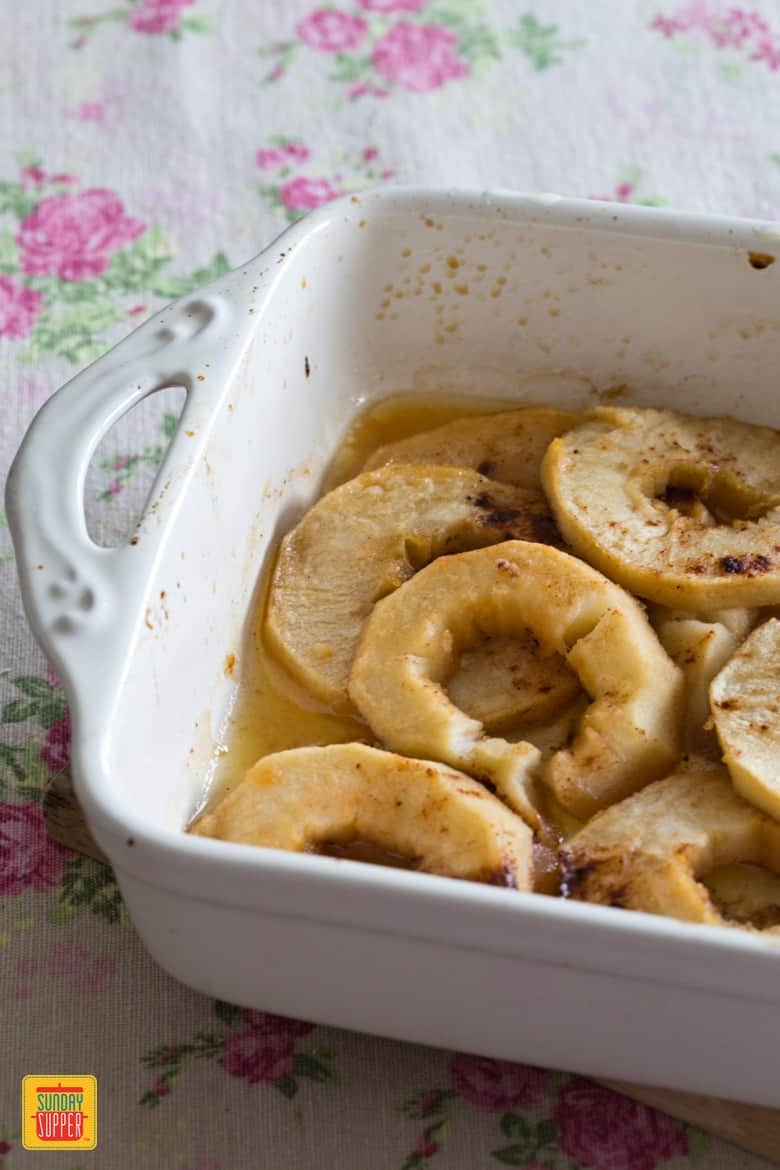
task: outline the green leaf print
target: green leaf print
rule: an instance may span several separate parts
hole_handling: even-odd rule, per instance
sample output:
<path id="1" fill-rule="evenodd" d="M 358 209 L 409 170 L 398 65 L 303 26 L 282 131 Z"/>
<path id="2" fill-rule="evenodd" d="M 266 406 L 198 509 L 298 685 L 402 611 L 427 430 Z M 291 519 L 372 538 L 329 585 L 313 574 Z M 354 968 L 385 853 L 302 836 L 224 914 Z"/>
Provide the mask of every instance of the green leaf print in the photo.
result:
<path id="1" fill-rule="evenodd" d="M 499 41 L 494 32 L 485 24 L 457 26 L 458 36 L 458 47 L 460 52 L 469 63 L 472 73 L 478 77 L 493 61 L 500 60 L 502 56 Z"/>
<path id="2" fill-rule="evenodd" d="M 455 22 L 464 23 L 482 18 L 486 15 L 486 8 L 484 0 L 438 0 L 425 9 L 425 22 L 444 24 Z"/>
<path id="3" fill-rule="evenodd" d="M 52 921 L 65 922 L 77 916 L 82 910 L 87 909 L 110 924 L 115 924 L 125 920 L 125 912 L 115 877 L 110 867 L 85 856 L 76 854 L 71 857 L 66 864 L 58 892 L 59 905 L 50 917 Z"/>
<path id="4" fill-rule="evenodd" d="M 555 1123 L 551 1118 L 545 1118 L 538 1122 L 536 1129 L 536 1140 L 539 1147 L 549 1146 L 553 1144 L 556 1138 L 557 1130 Z"/>
<path id="5" fill-rule="evenodd" d="M 319 1083 L 331 1083 L 337 1080 L 336 1072 L 323 1060 L 314 1055 L 303 1053 L 294 1053 L 292 1075 L 306 1077 Z"/>
<path id="6" fill-rule="evenodd" d="M 223 1001 L 215 1000 L 213 1006 L 214 1012 L 218 1019 L 228 1027 L 233 1030 L 240 1024 L 241 1018 L 240 1008 L 235 1005 Z"/>
<path id="7" fill-rule="evenodd" d="M 277 1078 L 273 1083 L 278 1090 L 287 1098 L 291 1099 L 297 1095 L 298 1089 L 298 1084 L 294 1077 L 290 1075 L 285 1075 Z"/>
<path id="8" fill-rule="evenodd" d="M 33 676 L 18 676 L 11 680 L 13 685 L 24 697 L 11 699 L 5 703 L 0 714 L 0 723 L 19 723 L 34 719 L 46 730 L 65 715 L 66 703 L 63 693 L 43 679 Z"/>
<path id="9" fill-rule="evenodd" d="M 198 286 L 209 282 L 228 272 L 230 268 L 226 255 L 222 252 L 217 252 L 209 264 L 196 270 L 188 276 L 178 276 L 161 273 L 150 277 L 147 286 L 149 290 L 159 297 L 167 299 L 173 299 L 185 294 Z"/>
<path id="10" fill-rule="evenodd" d="M 533 1159 L 536 1152 L 532 1144 L 520 1143 L 492 1151 L 493 1156 L 500 1162 L 512 1166 L 522 1166 Z"/>
<path id="11" fill-rule="evenodd" d="M 121 315 L 120 306 L 107 299 L 99 299 L 94 284 L 91 290 L 94 299 L 84 299 L 63 310 L 59 310 L 55 307 L 42 314 L 30 337 L 27 348 L 20 359 L 28 363 L 38 362 L 48 354 L 53 353 L 75 364 L 84 364 L 104 351 L 105 345 L 99 339 L 99 335 L 107 330 Z"/>
<path id="12" fill-rule="evenodd" d="M 688 1156 L 692 1160 L 702 1157 L 710 1148 L 712 1144 L 712 1137 L 696 1127 L 682 1122 L 682 1127 L 686 1136 L 688 1147 Z"/>
<path id="13" fill-rule="evenodd" d="M 41 759 L 41 742 L 38 736 L 32 736 L 25 743 L 19 744 L 0 743 L 0 797 L 5 799 L 11 797 L 20 800 L 40 800 L 42 788 L 49 774 L 48 769 Z"/>
<path id="14" fill-rule="evenodd" d="M 351 82 L 358 81 L 370 73 L 373 67 L 373 63 L 371 57 L 358 57 L 343 53 L 337 53 L 334 57 L 334 67 L 328 76 L 330 80 L 342 82 Z"/>
<path id="15" fill-rule="evenodd" d="M 132 244 L 114 254 L 102 279 L 108 287 L 126 293 L 137 293 L 149 288 L 158 271 L 173 259 L 173 254 L 166 242 L 160 227 L 152 226 Z"/>
<path id="16" fill-rule="evenodd" d="M 7 229 L 0 232 L 0 272 L 7 273 L 15 272 L 18 266 L 18 248 L 13 233 Z"/>
<path id="17" fill-rule="evenodd" d="M 3 723 L 15 723 L 24 722 L 33 717 L 37 712 L 37 705 L 34 701 L 23 699 L 16 699 L 6 702 L 3 706 L 0 718 Z"/>
<path id="18" fill-rule="evenodd" d="M 509 1138 L 521 1138 L 525 1140 L 530 1139 L 530 1127 L 525 1118 L 512 1112 L 508 1112 L 501 1117 L 500 1126 L 503 1134 Z"/>
<path id="19" fill-rule="evenodd" d="M 421 1092 L 406 1100 L 401 1107 L 401 1112 L 406 1116 L 413 1119 L 421 1119 L 446 1112 L 449 1103 L 459 1096 L 456 1090 L 449 1089 L 435 1089 Z"/>
<path id="20" fill-rule="evenodd" d="M 4 793 L 7 784 L 20 782 L 24 780 L 26 775 L 23 760 L 25 750 L 23 746 L 0 744 L 0 794 Z"/>
<path id="21" fill-rule="evenodd" d="M 209 20 L 204 16 L 196 14 L 195 15 L 183 17 L 180 22 L 180 27 L 187 30 L 203 34 L 211 32 L 211 28 Z"/>
<path id="22" fill-rule="evenodd" d="M 139 1104 L 152 1107 L 160 1105 L 161 1098 L 170 1094 L 172 1084 L 184 1069 L 191 1058 L 200 1059 L 220 1059 L 223 1055 L 225 1036 L 214 1033 L 197 1033 L 192 1042 L 176 1045 L 162 1045 L 148 1051 L 141 1057 L 141 1061 L 147 1068 L 163 1070 L 154 1087 L 144 1093 L 140 1099 Z"/>
<path id="23" fill-rule="evenodd" d="M 7 212 L 21 220 L 33 210 L 38 200 L 36 196 L 24 188 L 22 184 L 5 180 L 0 180 L 0 213 Z"/>
<path id="24" fill-rule="evenodd" d="M 535 71 L 539 72 L 562 62 L 561 53 L 566 50 L 577 48 L 585 44 L 583 39 L 562 40 L 559 36 L 559 27 L 554 24 L 542 25 L 534 14 L 527 13 L 521 17 L 515 29 L 508 34 L 510 42 L 524 54 L 532 64 Z"/>
<path id="25" fill-rule="evenodd" d="M 42 699 L 48 700 L 51 696 L 52 688 L 51 684 L 44 679 L 34 676 L 20 676 L 13 680 L 15 686 L 22 694 L 31 698 Z"/>

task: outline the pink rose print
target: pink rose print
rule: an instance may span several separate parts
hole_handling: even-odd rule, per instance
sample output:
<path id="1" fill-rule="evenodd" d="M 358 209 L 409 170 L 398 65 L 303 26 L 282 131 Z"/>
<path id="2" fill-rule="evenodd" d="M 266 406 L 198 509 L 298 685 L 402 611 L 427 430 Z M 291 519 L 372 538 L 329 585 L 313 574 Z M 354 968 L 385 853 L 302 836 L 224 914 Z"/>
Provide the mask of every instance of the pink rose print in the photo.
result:
<path id="1" fill-rule="evenodd" d="M 711 31 L 714 42 L 720 46 L 732 46 L 739 47 L 754 34 L 769 34 L 769 25 L 758 14 L 738 9 L 731 9 L 721 22 L 714 23 Z"/>
<path id="2" fill-rule="evenodd" d="M 292 142 L 276 147 L 258 149 L 255 157 L 256 165 L 262 169 L 274 169 L 292 162 L 302 162 L 307 160 L 311 153 L 308 147 L 301 143 Z"/>
<path id="3" fill-rule="evenodd" d="M 457 1053 L 453 1058 L 450 1071 L 453 1088 L 466 1099 L 479 1108 L 492 1112 L 503 1112 L 512 1108 L 531 1109 L 539 1106 L 544 1098 L 544 1087 L 548 1072 L 540 1068 Z"/>
<path id="4" fill-rule="evenodd" d="M 363 82 L 361 83 L 356 83 L 348 87 L 347 92 L 347 97 L 352 100 L 365 96 L 370 96 L 380 98 L 387 98 L 390 94 L 390 90 L 380 87 L 375 86 L 369 83 Z"/>
<path id="5" fill-rule="evenodd" d="M 280 188 L 279 197 L 282 204 L 291 211 L 305 211 L 313 209 L 337 197 L 338 192 L 334 190 L 330 183 L 327 179 L 311 179 L 304 177 L 297 177 L 288 181 Z"/>
<path id="6" fill-rule="evenodd" d="M 271 1082 L 290 1073 L 292 1069 L 294 1052 L 297 1039 L 313 1030 L 314 1026 L 310 1023 L 248 1009 L 243 1009 L 240 1016 L 246 1025 L 245 1030 L 231 1034 L 225 1041 L 222 1063 L 224 1068 L 230 1075 L 247 1079 L 250 1083 Z"/>
<path id="7" fill-rule="evenodd" d="M 750 59 L 754 61 L 762 61 L 774 72 L 780 69 L 780 42 L 772 37 L 768 36 L 761 39 L 758 43 L 754 52 L 751 54 Z"/>
<path id="8" fill-rule="evenodd" d="M 271 1082 L 291 1072 L 295 1043 L 293 1037 L 277 1036 L 264 1037 L 261 1033 L 251 1029 L 235 1032 L 226 1039 L 222 1061 L 223 1067 L 228 1074 L 238 1078 L 244 1078 L 251 1084 L 262 1082 Z"/>
<path id="9" fill-rule="evenodd" d="M 296 1040 L 314 1030 L 314 1024 L 243 1008 L 240 1015 L 247 1027 L 243 1031 L 233 1033 L 226 1039 L 222 1061 L 223 1067 L 230 1075 L 247 1079 L 250 1083 L 271 1082 L 291 1072 Z"/>
<path id="10" fill-rule="evenodd" d="M 58 884 L 62 872 L 64 859 L 68 854 L 66 848 L 48 839 L 40 806 L 34 800 L 15 804 L 0 803 L 0 895 L 17 895 L 29 886 L 42 891 L 54 887 Z"/>
<path id="11" fill-rule="evenodd" d="M 167 1095 L 188 1060 L 195 1057 L 217 1060 L 227 1074 L 254 1084 L 272 1084 L 289 1099 L 296 1096 L 301 1078 L 309 1078 L 320 1083 L 332 1082 L 335 1078 L 328 1052 L 296 1053 L 296 1047 L 300 1039 L 314 1030 L 315 1025 L 307 1022 L 248 1009 L 241 1009 L 225 1003 L 215 1002 L 214 1010 L 221 1023 L 230 1029 L 227 1033 L 199 1033 L 188 1043 L 160 1046 L 147 1053 L 143 1062 L 149 1067 L 160 1070 L 156 1082 L 141 1098 L 141 1104 L 156 1107 L 160 1104 L 160 1096 Z"/>
<path id="12" fill-rule="evenodd" d="M 433 24 L 421 25 L 401 20 L 375 43 L 372 56 L 377 72 L 415 92 L 428 92 L 443 86 L 447 81 L 470 74 L 469 66 L 457 52 L 458 43 L 457 34 L 450 28 Z"/>
<path id="13" fill-rule="evenodd" d="M 296 28 L 299 38 L 311 47 L 326 52 L 338 52 L 355 49 L 360 43 L 366 32 L 366 24 L 360 17 L 351 15 L 337 9 L 317 9 L 301 21 Z"/>
<path id="14" fill-rule="evenodd" d="M 575 1160 L 581 1167 L 596 1170 L 653 1170 L 661 1161 L 688 1154 L 688 1143 L 684 1134 L 673 1121 L 664 1115 L 580 1078 L 575 1078 L 561 1089 L 553 1116 L 558 1130 L 558 1143 L 562 1152 Z"/>
<path id="15" fill-rule="evenodd" d="M 316 1026 L 312 1023 L 250 1009 L 241 1009 L 241 1017 L 248 1027 L 265 1035 L 291 1036 L 295 1038 L 299 1038 L 312 1032 Z"/>
<path id="16" fill-rule="evenodd" d="M 84 995 L 98 994 L 109 989 L 115 975 L 117 964 L 115 959 L 108 955 L 93 955 L 78 944 L 61 943 L 53 945 L 48 965 L 48 974 L 60 977 L 69 977 L 75 990 Z"/>
<path id="17" fill-rule="evenodd" d="M 278 148 L 264 148 L 258 150 L 255 157 L 257 166 L 262 169 L 273 169 L 285 164 L 286 158 L 282 149 Z"/>
<path id="18" fill-rule="evenodd" d="M 657 15 L 651 22 L 649 27 L 659 32 L 666 38 L 671 38 L 677 33 L 683 30 L 684 26 L 678 19 L 662 15 Z"/>
<path id="19" fill-rule="evenodd" d="M 29 165 L 22 168 L 20 173 L 21 177 L 22 185 L 27 188 L 34 186 L 39 186 L 46 180 L 46 174 L 38 165 Z"/>
<path id="20" fill-rule="evenodd" d="M 367 11 L 388 14 L 399 12 L 418 12 L 422 10 L 428 0 L 356 0 L 360 7 Z"/>
<path id="21" fill-rule="evenodd" d="M 182 9 L 194 4 L 194 0 L 141 0 L 132 9 L 128 18 L 128 24 L 134 31 L 152 35 L 166 34 L 177 29 L 181 18 Z"/>
<path id="22" fill-rule="evenodd" d="M 774 34 L 767 21 L 758 13 L 740 8 L 732 7 L 726 9 L 696 0 L 695 2 L 683 5 L 670 15 L 660 14 L 650 22 L 650 27 L 670 40 L 682 34 L 700 41 L 709 42 L 718 49 L 736 50 L 743 55 L 743 59 L 762 62 L 772 71 L 780 69 L 780 38 Z"/>
<path id="23" fill-rule="evenodd" d="M 415 1153 L 422 1158 L 429 1158 L 436 1154 L 440 1148 L 439 1144 L 433 1139 L 427 1136 L 424 1132 L 418 1140 L 415 1147 Z"/>
<path id="24" fill-rule="evenodd" d="M 25 287 L 6 275 L 0 273 L 0 336 L 15 340 L 19 340 L 28 336 L 39 313 L 42 305 L 42 297 L 39 292 Z"/>
<path id="25" fill-rule="evenodd" d="M 58 772 L 68 765 L 70 754 L 71 732 L 70 717 L 67 713 L 52 725 L 47 732 L 44 743 L 40 751 L 40 758 L 52 773 Z"/>
<path id="26" fill-rule="evenodd" d="M 308 160 L 311 154 L 309 148 L 302 143 L 290 142 L 285 145 L 282 149 L 286 158 L 298 162 L 302 162 Z"/>
<path id="27" fill-rule="evenodd" d="M 72 116 L 81 122 L 90 123 L 103 124 L 106 119 L 106 106 L 104 102 L 100 101 L 84 101 L 72 111 Z"/>
<path id="28" fill-rule="evenodd" d="M 144 224 L 126 215 L 121 200 L 108 189 L 93 188 L 78 194 L 61 194 L 45 198 L 22 220 L 16 240 L 22 251 L 22 265 L 25 272 L 32 275 L 54 273 L 62 280 L 72 282 L 97 277 L 105 271 L 112 253 L 138 238 L 146 229 Z"/>
<path id="29" fill-rule="evenodd" d="M 355 192 L 369 184 L 392 177 L 393 172 L 380 165 L 380 153 L 376 146 L 368 145 L 352 152 L 343 153 L 340 160 L 340 170 L 323 175 L 320 161 L 310 162 L 313 152 L 303 143 L 277 134 L 268 140 L 264 147 L 255 152 L 255 163 L 264 172 L 258 192 L 270 207 L 283 213 L 288 222 L 294 222 L 300 215 L 344 194 Z"/>
<path id="30" fill-rule="evenodd" d="M 295 1042 L 293 1037 L 282 1035 L 265 1035 L 258 1030 L 248 1028 L 243 1031 L 233 1033 L 225 1041 L 222 1063 L 226 1072 L 235 1077 L 247 1079 L 250 1084 L 273 1081 L 291 1071 Z"/>

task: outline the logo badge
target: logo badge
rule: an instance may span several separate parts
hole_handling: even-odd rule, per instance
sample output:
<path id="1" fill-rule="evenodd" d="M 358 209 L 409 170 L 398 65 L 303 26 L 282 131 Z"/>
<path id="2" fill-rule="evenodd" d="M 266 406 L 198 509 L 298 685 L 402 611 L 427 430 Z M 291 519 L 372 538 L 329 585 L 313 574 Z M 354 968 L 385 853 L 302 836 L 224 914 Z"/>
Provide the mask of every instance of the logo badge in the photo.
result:
<path id="1" fill-rule="evenodd" d="M 97 1078 L 91 1075 L 70 1076 L 64 1075 L 35 1074 L 22 1077 L 22 1147 L 28 1150 L 91 1150 L 97 1146 Z"/>

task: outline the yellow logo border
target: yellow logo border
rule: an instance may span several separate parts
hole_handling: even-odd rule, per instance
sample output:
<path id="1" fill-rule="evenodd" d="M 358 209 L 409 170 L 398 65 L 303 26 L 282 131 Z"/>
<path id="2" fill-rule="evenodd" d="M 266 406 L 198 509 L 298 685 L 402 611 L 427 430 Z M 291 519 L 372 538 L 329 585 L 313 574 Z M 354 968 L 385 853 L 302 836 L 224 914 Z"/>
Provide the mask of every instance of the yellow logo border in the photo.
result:
<path id="1" fill-rule="evenodd" d="M 97 1077 L 92 1074 L 61 1074 L 28 1074 L 22 1077 L 21 1088 L 21 1145 L 23 1149 L 33 1151 L 64 1151 L 77 1152 L 94 1150 L 98 1143 L 98 1090 Z M 88 1145 L 79 1141 L 46 1141 L 30 1135 L 30 1102 L 35 1100 L 34 1086 L 47 1082 L 61 1084 L 62 1080 L 83 1083 L 85 1087 L 85 1105 L 89 1100 L 92 1124 L 92 1140 Z M 67 1091 L 68 1085 L 63 1085 L 63 1091 Z M 27 1144 L 31 1137 L 33 1144 Z"/>

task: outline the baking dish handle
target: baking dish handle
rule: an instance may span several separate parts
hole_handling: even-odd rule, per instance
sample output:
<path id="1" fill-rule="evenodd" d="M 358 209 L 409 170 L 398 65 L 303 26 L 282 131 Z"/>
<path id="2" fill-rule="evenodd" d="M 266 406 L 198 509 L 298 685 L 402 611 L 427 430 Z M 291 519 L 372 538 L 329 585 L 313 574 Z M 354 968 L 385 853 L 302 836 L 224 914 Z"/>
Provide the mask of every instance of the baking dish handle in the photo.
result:
<path id="1" fill-rule="evenodd" d="M 117 660 L 116 651 L 128 644 L 139 618 L 148 581 L 215 414 L 256 327 L 257 317 L 248 316 L 244 303 L 248 295 L 255 304 L 259 287 L 243 288 L 232 272 L 233 284 L 224 288 L 228 276 L 168 307 L 67 383 L 43 406 L 30 427 L 13 464 L 6 487 L 6 507 L 27 616 L 41 646 L 66 683 L 87 676 L 93 684 L 116 682 L 108 673 Z M 85 511 L 85 484 L 89 463 L 99 442 L 115 422 L 150 393 L 169 386 L 185 387 L 187 398 L 181 419 L 152 491 L 153 496 L 162 475 L 177 485 L 155 507 L 154 524 L 145 515 L 128 545 L 112 548 L 99 547 L 88 534 Z M 197 441 L 177 442 L 184 426 L 197 433 Z"/>

